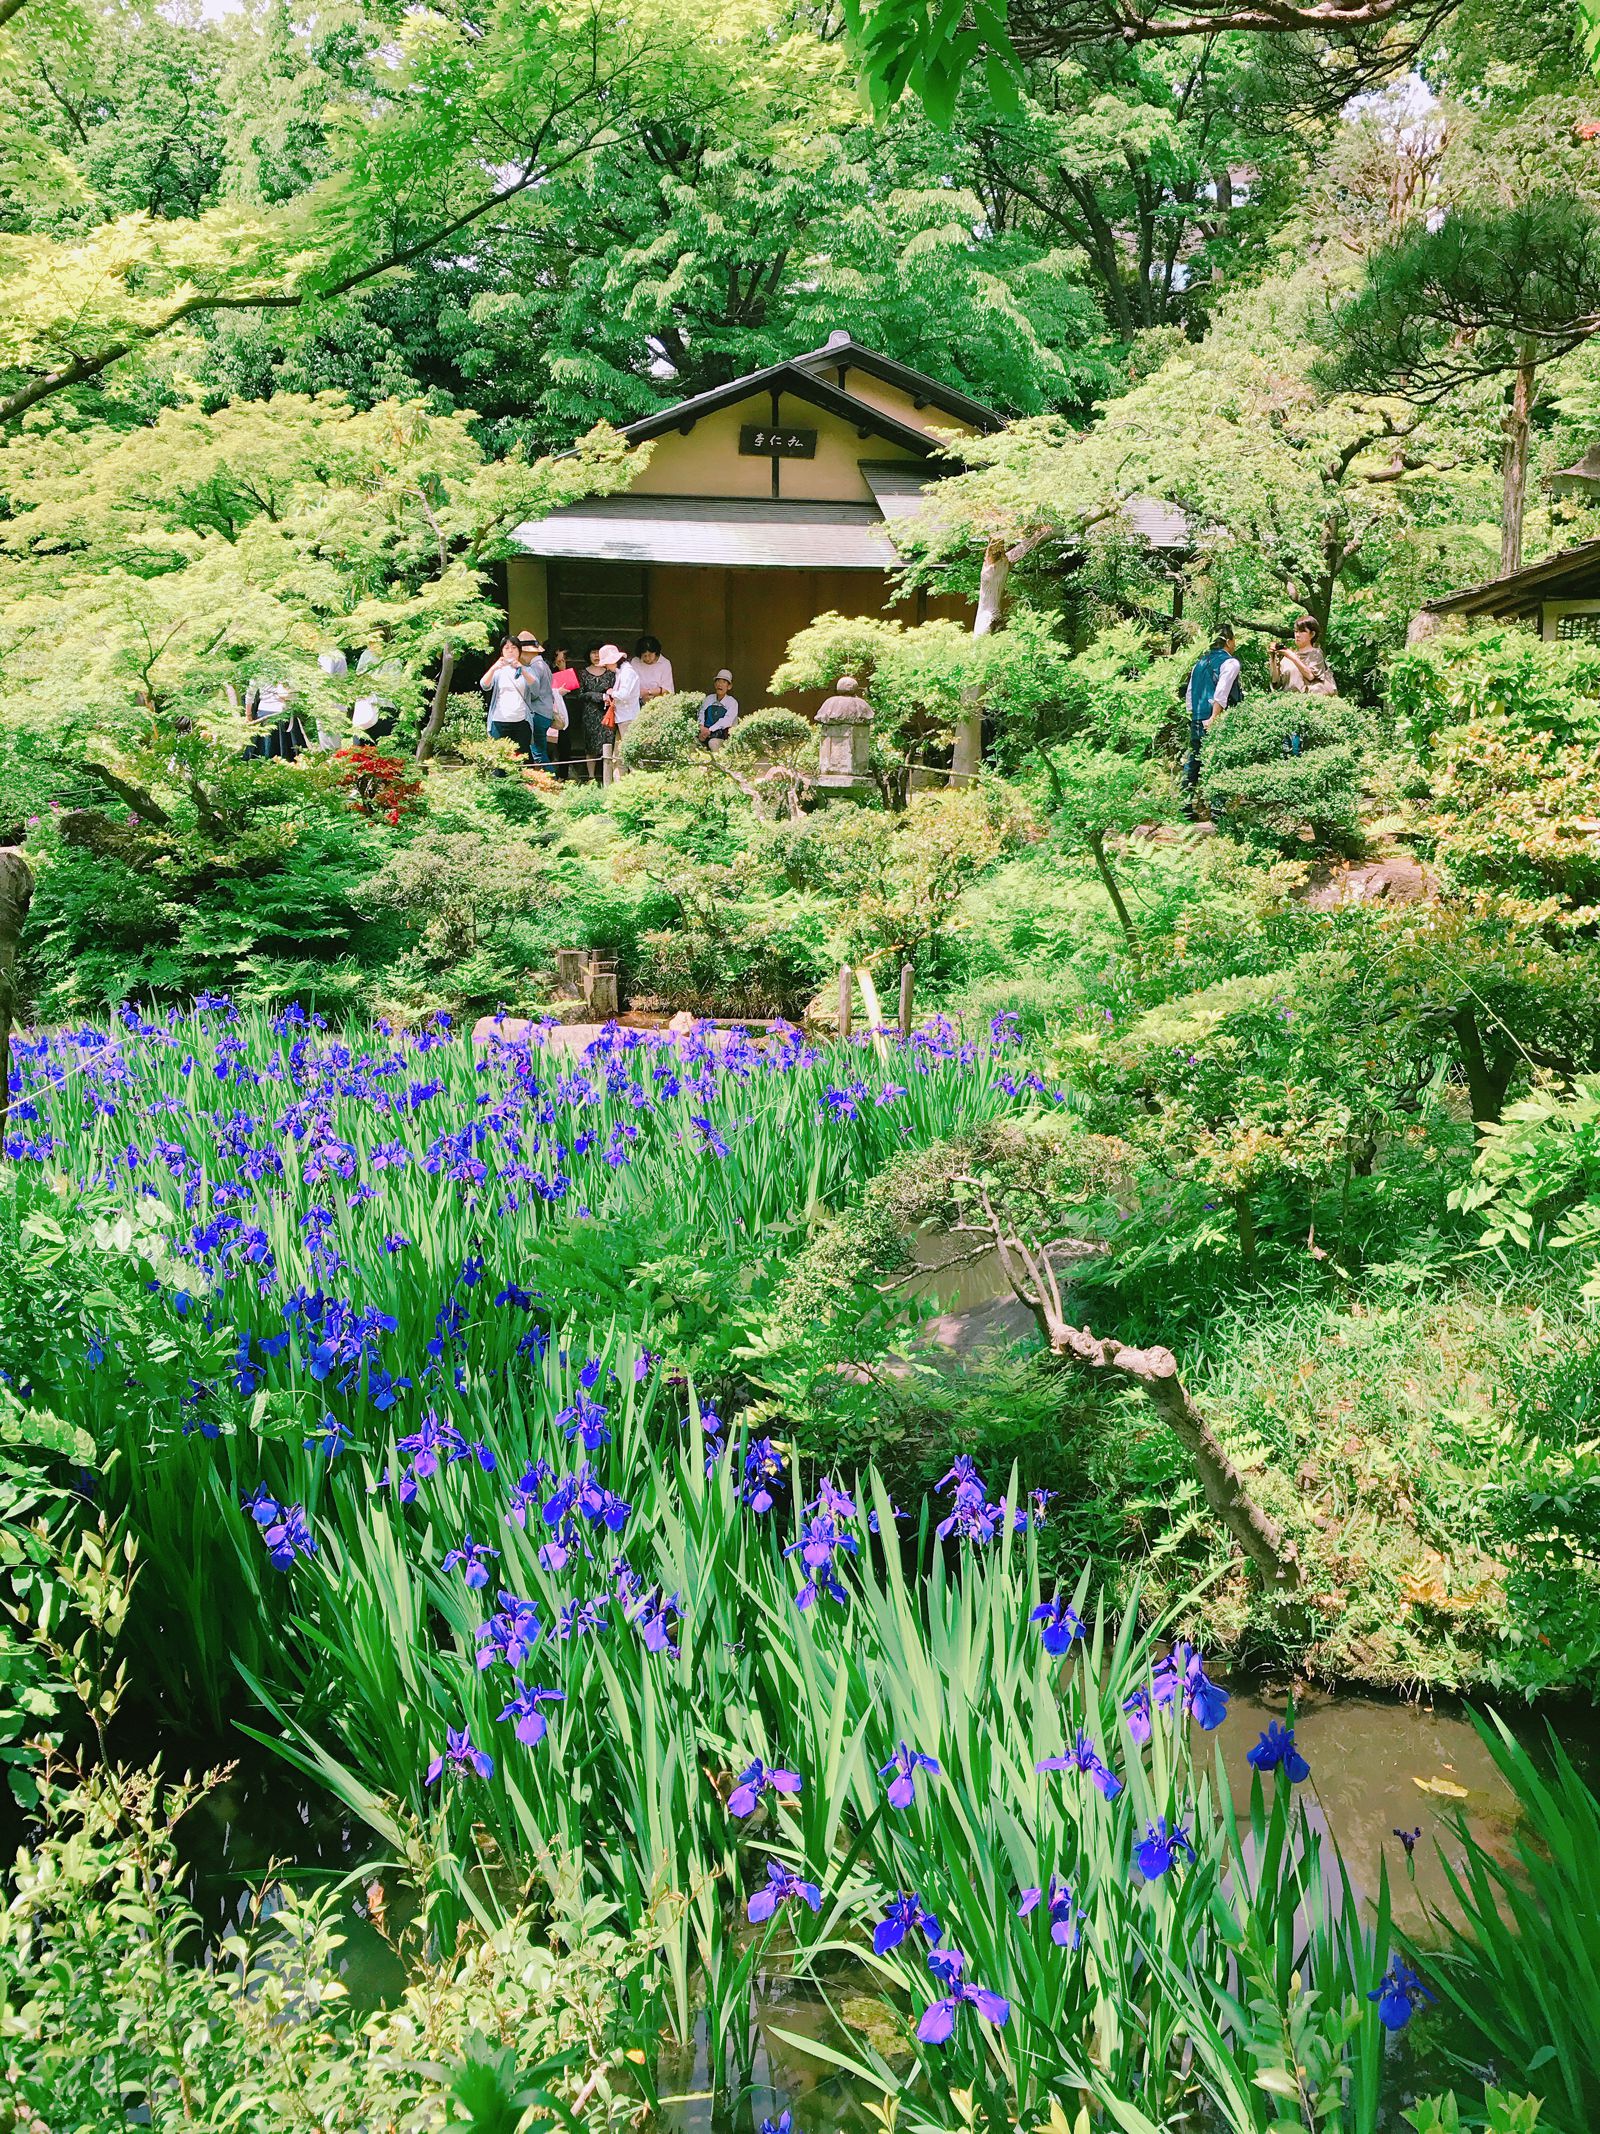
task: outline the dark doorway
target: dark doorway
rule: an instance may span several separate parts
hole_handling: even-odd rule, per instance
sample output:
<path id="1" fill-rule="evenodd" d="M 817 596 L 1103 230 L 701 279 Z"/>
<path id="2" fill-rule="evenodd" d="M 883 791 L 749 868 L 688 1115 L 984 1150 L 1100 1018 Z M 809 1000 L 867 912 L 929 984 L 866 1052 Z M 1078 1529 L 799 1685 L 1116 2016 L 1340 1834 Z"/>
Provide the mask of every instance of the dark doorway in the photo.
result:
<path id="1" fill-rule="evenodd" d="M 646 626 L 646 573 L 642 564 L 588 560 L 552 560 L 548 572 L 549 642 L 566 646 L 580 666 L 588 646 L 612 642 L 629 653 Z"/>

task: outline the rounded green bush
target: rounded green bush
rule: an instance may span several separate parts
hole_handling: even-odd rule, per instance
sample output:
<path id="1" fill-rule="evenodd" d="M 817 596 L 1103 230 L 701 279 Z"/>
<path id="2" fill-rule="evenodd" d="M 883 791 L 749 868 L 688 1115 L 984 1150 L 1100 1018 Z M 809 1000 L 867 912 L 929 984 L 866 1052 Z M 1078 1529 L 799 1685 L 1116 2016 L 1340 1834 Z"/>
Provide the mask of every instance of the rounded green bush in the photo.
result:
<path id="1" fill-rule="evenodd" d="M 1201 790 L 1218 825 L 1247 837 L 1301 850 L 1309 842 L 1324 846 L 1346 843 L 1357 827 L 1365 756 L 1372 734 L 1367 716 L 1350 700 L 1286 693 L 1251 696 L 1216 721 L 1203 746 Z"/>

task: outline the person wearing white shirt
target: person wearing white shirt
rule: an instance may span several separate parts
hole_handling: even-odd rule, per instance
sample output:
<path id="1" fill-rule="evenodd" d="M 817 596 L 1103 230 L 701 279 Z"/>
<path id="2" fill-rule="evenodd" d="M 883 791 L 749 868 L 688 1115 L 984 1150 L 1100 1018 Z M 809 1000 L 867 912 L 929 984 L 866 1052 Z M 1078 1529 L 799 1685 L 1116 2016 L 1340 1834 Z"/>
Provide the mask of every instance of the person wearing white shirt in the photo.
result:
<path id="1" fill-rule="evenodd" d="M 614 645 L 608 644 L 600 649 L 600 664 L 614 668 L 614 677 L 607 695 L 607 704 L 613 721 L 606 756 L 609 767 L 606 783 L 624 774 L 627 731 L 640 714 L 641 690 L 638 669 L 625 653 Z"/>
<path id="2" fill-rule="evenodd" d="M 1184 784 L 1192 791 L 1199 783 L 1201 750 L 1204 738 L 1216 719 L 1232 705 L 1241 701 L 1241 667 L 1235 651 L 1235 633 L 1230 625 L 1220 628 L 1209 651 L 1198 660 L 1190 676 L 1186 693 L 1191 725 L 1191 741 L 1184 771 Z"/>
<path id="3" fill-rule="evenodd" d="M 646 634 L 636 644 L 633 662 L 639 680 L 641 703 L 647 703 L 654 697 L 674 692 L 675 684 L 671 663 L 663 653 L 660 640 Z"/>
<path id="4" fill-rule="evenodd" d="M 739 704 L 731 693 L 732 675 L 725 667 L 714 678 L 713 690 L 704 700 L 699 715 L 699 734 L 703 745 L 710 749 L 719 749 L 731 733 L 739 717 Z"/>

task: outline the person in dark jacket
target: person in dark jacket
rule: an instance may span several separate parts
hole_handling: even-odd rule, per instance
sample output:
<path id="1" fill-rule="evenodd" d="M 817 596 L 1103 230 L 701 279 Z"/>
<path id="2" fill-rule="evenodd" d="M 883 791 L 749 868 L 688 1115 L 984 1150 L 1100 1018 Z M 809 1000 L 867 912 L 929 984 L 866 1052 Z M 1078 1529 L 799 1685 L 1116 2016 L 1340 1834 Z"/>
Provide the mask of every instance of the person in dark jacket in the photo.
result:
<path id="1" fill-rule="evenodd" d="M 1197 661 L 1189 678 L 1186 693 L 1191 739 L 1184 772 L 1184 785 L 1192 792 L 1199 783 L 1202 744 L 1207 730 L 1221 713 L 1242 700 L 1240 663 L 1236 655 L 1234 629 L 1226 625 L 1215 635 L 1210 649 Z"/>

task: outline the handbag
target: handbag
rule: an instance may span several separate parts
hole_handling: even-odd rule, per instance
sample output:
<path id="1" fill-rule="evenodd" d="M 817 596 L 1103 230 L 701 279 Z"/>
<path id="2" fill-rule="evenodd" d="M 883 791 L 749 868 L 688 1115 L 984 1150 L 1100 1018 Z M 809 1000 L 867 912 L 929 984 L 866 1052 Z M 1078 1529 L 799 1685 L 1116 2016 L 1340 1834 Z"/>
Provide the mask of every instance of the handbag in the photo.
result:
<path id="1" fill-rule="evenodd" d="M 615 732 L 617 724 L 614 706 L 608 701 L 601 723 L 603 730 Z"/>

